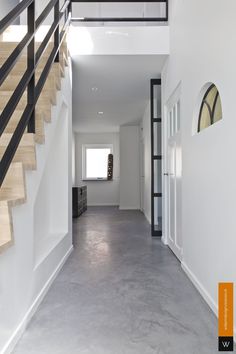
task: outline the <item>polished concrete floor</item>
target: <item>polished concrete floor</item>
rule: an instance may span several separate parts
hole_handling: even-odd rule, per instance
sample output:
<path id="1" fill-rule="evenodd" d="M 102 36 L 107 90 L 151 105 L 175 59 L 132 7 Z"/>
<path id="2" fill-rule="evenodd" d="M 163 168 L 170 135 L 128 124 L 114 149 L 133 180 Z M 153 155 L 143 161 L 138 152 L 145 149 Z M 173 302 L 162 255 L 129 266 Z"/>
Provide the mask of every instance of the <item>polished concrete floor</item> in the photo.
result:
<path id="1" fill-rule="evenodd" d="M 151 240 L 149 226 L 142 213 L 137 211 L 120 211 L 116 208 L 92 208 L 74 223 L 74 241 L 75 249 L 51 288 L 15 350 L 14 354 L 213 354 L 217 353 L 217 325 L 215 317 L 181 269 L 180 264 L 171 251 L 158 240 Z"/>

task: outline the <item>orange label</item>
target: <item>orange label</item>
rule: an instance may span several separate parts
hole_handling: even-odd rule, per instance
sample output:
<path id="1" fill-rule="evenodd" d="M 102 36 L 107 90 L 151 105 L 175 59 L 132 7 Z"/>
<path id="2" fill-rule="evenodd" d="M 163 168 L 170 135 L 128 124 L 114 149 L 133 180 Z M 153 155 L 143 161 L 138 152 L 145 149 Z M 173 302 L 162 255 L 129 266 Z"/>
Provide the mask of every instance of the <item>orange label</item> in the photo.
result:
<path id="1" fill-rule="evenodd" d="M 233 326 L 234 328 L 233 319 L 233 311 L 234 313 L 233 304 L 233 299 L 234 297 L 233 290 L 234 292 L 233 283 L 219 283 L 219 296 L 218 300 L 219 312 L 219 321 L 218 323 L 219 337 L 232 337 L 233 335 Z"/>

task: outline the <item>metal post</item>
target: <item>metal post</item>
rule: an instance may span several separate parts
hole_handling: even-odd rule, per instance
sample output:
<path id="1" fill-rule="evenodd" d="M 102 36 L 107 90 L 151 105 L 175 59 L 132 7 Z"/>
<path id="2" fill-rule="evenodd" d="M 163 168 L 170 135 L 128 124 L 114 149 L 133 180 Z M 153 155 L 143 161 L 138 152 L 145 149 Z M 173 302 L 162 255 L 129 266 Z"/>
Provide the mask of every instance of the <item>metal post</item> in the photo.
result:
<path id="1" fill-rule="evenodd" d="M 33 37 L 29 44 L 27 48 L 27 68 L 29 71 L 33 71 L 35 67 L 35 36 L 33 36 Z M 27 15 L 28 33 L 33 34 L 35 33 L 35 2 L 34 0 L 27 9 Z M 27 90 L 27 104 L 30 105 L 34 105 L 35 97 L 35 73 L 34 73 L 28 85 Z M 34 109 L 30 118 L 28 125 L 28 132 L 31 133 L 35 133 L 35 109 Z"/>
<path id="2" fill-rule="evenodd" d="M 55 5 L 54 8 L 54 22 L 58 24 L 54 36 L 54 45 L 55 49 L 57 49 L 59 48 L 60 40 L 60 36 L 59 21 L 60 19 L 59 0 L 58 0 Z M 59 62 L 59 50 L 55 59 L 55 62 Z"/>
<path id="3" fill-rule="evenodd" d="M 72 1 L 70 1 L 70 3 L 68 7 L 68 15 L 72 13 Z"/>
<path id="4" fill-rule="evenodd" d="M 166 21 L 170 20 L 169 19 L 169 7 L 168 0 L 166 0 Z"/>

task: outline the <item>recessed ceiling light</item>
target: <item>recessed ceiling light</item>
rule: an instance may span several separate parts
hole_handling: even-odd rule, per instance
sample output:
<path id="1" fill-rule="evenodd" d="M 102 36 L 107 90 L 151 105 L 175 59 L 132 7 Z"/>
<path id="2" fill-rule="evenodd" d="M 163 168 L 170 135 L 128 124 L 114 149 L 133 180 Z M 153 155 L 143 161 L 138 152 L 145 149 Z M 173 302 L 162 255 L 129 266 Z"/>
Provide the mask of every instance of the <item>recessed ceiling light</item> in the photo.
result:
<path id="1" fill-rule="evenodd" d="M 98 88 L 96 87 L 92 87 L 92 91 L 96 92 L 97 90 L 98 92 Z"/>
<path id="2" fill-rule="evenodd" d="M 103 115 L 105 113 L 103 111 L 99 111 L 98 113 L 99 115 Z"/>

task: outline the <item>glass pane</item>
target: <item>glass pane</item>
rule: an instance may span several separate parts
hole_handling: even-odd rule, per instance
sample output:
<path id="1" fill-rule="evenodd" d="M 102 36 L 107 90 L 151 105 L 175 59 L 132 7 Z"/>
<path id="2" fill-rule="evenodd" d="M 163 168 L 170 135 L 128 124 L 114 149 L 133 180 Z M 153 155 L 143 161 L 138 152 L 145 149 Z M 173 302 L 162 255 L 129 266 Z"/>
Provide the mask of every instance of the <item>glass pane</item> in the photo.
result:
<path id="1" fill-rule="evenodd" d="M 181 130 L 180 129 L 180 101 L 178 101 L 177 104 L 177 131 Z"/>
<path id="2" fill-rule="evenodd" d="M 111 152 L 111 148 L 87 148 L 86 151 L 86 178 L 107 178 L 108 157 L 108 156 Z"/>
<path id="3" fill-rule="evenodd" d="M 173 136 L 175 132 L 175 115 L 174 108 L 172 108 L 171 121 L 172 119 L 171 125 L 172 129 L 171 132 L 171 136 Z"/>
<path id="4" fill-rule="evenodd" d="M 169 137 L 172 137 L 173 133 L 173 111 L 172 109 L 169 113 Z"/>
<path id="5" fill-rule="evenodd" d="M 154 163 L 154 193 L 161 193 L 162 191 L 162 161 L 160 160 L 155 160 Z"/>
<path id="6" fill-rule="evenodd" d="M 154 96 L 153 103 L 153 110 L 154 118 L 161 118 L 161 86 L 159 85 L 154 85 L 153 90 L 153 98 Z"/>
<path id="7" fill-rule="evenodd" d="M 216 103 L 214 114 L 213 121 L 216 122 L 222 119 L 222 108 L 220 96 L 218 94 L 218 97 Z"/>
<path id="8" fill-rule="evenodd" d="M 165 6 L 162 6 L 166 4 L 158 3 L 149 3 L 145 2 L 144 5 L 144 13 L 145 17 L 157 17 L 155 16 L 164 17 L 165 15 Z"/>
<path id="9" fill-rule="evenodd" d="M 216 96 L 218 91 L 216 87 L 217 86 L 212 86 L 211 90 L 210 90 L 205 99 L 210 106 L 212 111 L 213 107 L 215 99 Z"/>
<path id="10" fill-rule="evenodd" d="M 115 3 L 100 3 L 100 14 L 104 17 L 140 17 L 143 13 L 144 11 L 144 7 L 143 3 L 136 3 L 132 4 L 125 2 L 127 3 L 117 3 L 113 2 Z"/>
<path id="11" fill-rule="evenodd" d="M 151 4 L 144 2 L 139 2 L 135 3 L 126 1 L 121 3 L 119 2 L 102 2 L 98 3 L 94 1 L 94 2 L 90 3 L 86 0 L 74 3 L 72 3 L 73 7 L 73 16 L 76 17 L 137 17 L 165 17 L 165 4 Z"/>
<path id="12" fill-rule="evenodd" d="M 173 134 L 177 134 L 176 133 L 178 129 L 177 128 L 177 106 L 176 103 L 173 109 Z"/>
<path id="13" fill-rule="evenodd" d="M 162 230 L 162 198 L 158 197 L 157 196 L 154 200 L 154 222 L 155 230 Z"/>
<path id="14" fill-rule="evenodd" d="M 161 123 L 154 123 L 154 155 L 161 155 Z"/>
<path id="15" fill-rule="evenodd" d="M 208 108 L 206 104 L 204 103 L 201 114 L 200 119 L 200 131 L 210 126 L 211 124 L 210 114 Z"/>

